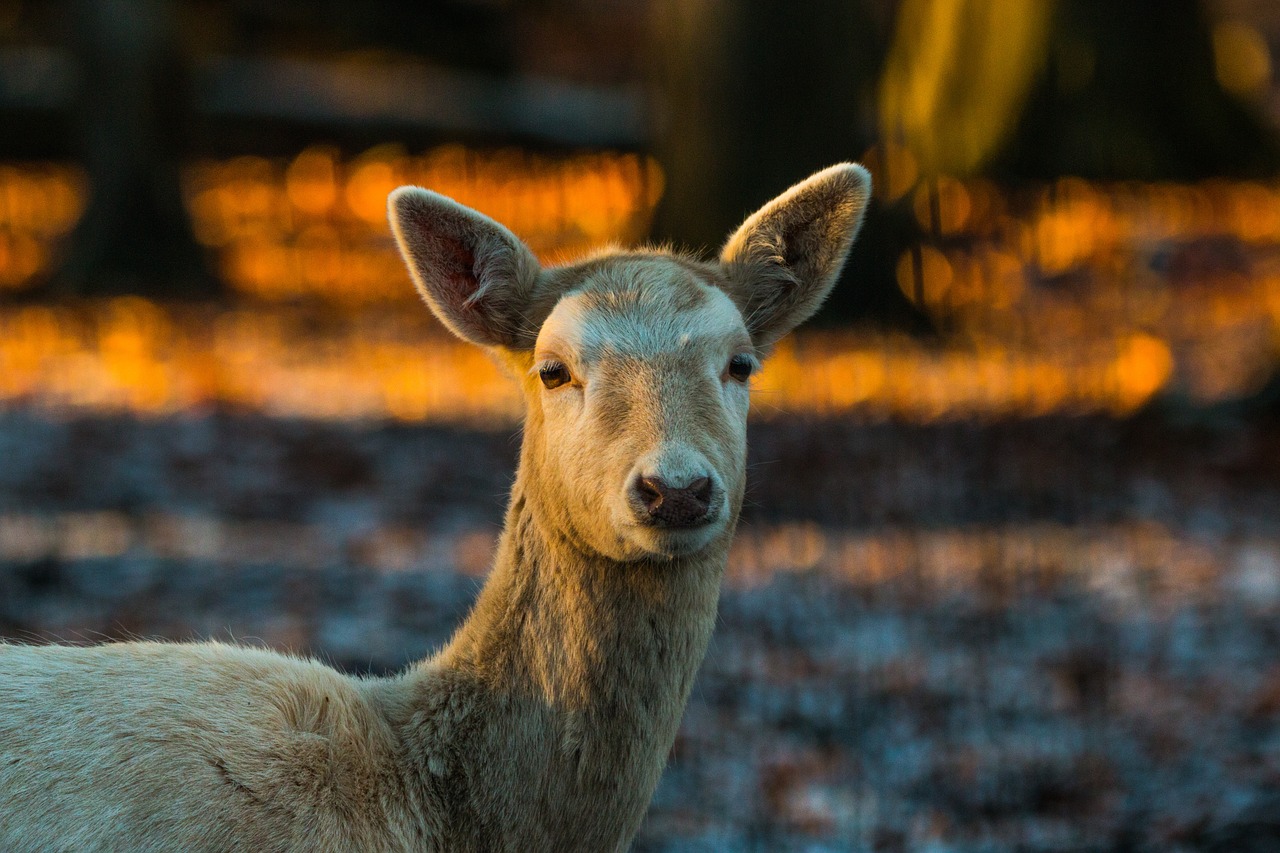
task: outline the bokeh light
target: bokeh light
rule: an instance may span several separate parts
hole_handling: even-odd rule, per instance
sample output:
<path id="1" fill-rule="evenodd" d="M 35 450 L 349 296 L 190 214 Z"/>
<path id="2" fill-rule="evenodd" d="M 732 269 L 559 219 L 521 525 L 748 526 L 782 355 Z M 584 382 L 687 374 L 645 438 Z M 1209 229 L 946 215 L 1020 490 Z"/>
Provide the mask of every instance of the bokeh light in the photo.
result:
<path id="1" fill-rule="evenodd" d="M 632 243 L 644 232 L 661 190 L 661 172 L 652 162 L 632 154 L 588 154 L 559 160 L 510 151 L 480 153 L 452 145 L 415 156 L 386 145 L 346 161 L 330 147 L 310 147 L 288 161 L 246 157 L 192 166 L 187 188 L 195 229 L 243 300 L 240 306 L 182 307 L 129 298 L 73 306 L 0 306 L 0 402 L 82 410 L 99 408 L 153 414 L 221 404 L 328 419 L 450 420 L 483 417 L 513 419 L 519 410 L 512 389 L 486 359 L 441 332 L 420 305 L 385 227 L 385 193 L 404 182 L 430 186 L 512 225 L 550 264 L 604 243 Z M 1267 251 L 1280 243 L 1280 184 L 1215 181 L 1198 184 L 1099 184 L 1068 177 L 1043 187 L 1004 191 L 983 180 L 920 179 L 901 150 L 887 147 L 866 158 L 875 169 L 907 169 L 887 193 L 907 198 L 926 240 L 899 258 L 899 288 L 952 333 L 944 344 L 852 331 L 803 334 L 779 350 L 756 385 L 759 415 L 803 411 L 919 421 L 1095 412 L 1131 413 L 1161 393 L 1183 395 L 1200 404 L 1240 398 L 1269 378 L 1280 341 L 1280 272 Z M 84 179 L 70 167 L 0 168 L 0 282 L 19 290 L 46 268 L 85 203 Z"/>

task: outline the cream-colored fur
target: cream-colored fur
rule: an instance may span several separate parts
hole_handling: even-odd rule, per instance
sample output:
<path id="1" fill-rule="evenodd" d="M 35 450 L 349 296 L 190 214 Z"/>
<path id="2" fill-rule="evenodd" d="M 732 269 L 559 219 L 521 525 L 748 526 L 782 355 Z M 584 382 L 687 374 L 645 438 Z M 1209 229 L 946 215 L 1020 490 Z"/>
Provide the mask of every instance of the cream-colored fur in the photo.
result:
<path id="1" fill-rule="evenodd" d="M 543 270 L 517 237 L 490 219 L 428 191 L 403 187 L 390 199 L 392 225 L 418 287 L 441 319 L 459 335 L 496 352 L 517 374 L 528 402 L 523 448 L 495 566 L 471 614 L 445 649 L 393 679 L 354 679 L 313 661 L 223 644 L 124 643 L 91 647 L 0 645 L 0 851 L 142 851 L 619 850 L 628 846 L 658 781 L 712 628 L 726 555 L 740 507 L 744 478 L 747 390 L 743 375 L 778 337 L 812 313 L 833 284 L 860 221 L 869 186 L 865 171 L 848 164 L 822 171 L 749 218 L 714 264 L 656 251 L 606 253 L 567 267 Z M 702 489 L 706 513 L 693 523 L 659 521 L 635 485 L 641 477 L 660 478 L 674 488 Z"/>

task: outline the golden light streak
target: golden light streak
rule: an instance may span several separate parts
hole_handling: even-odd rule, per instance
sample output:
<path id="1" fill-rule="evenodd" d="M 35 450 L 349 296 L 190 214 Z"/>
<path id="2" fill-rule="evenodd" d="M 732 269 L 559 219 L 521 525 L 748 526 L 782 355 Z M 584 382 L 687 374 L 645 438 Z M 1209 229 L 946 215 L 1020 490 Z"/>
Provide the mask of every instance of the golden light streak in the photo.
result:
<path id="1" fill-rule="evenodd" d="M 441 336 L 420 305 L 386 233 L 381 214 L 387 188 L 405 181 L 429 184 L 516 226 L 550 260 L 603 240 L 641 234 L 661 190 L 661 172 L 637 155 L 593 154 L 557 161 L 513 151 L 479 153 L 452 145 L 415 156 L 384 145 L 346 162 L 334 148 L 311 147 L 288 162 L 246 157 L 192 168 L 190 201 L 197 230 L 244 298 L 224 310 L 171 307 L 135 300 L 0 309 L 0 403 L 79 411 L 106 409 L 159 415 L 219 404 L 305 417 L 513 421 L 520 407 L 507 383 L 482 355 Z M 946 345 L 930 345 L 891 336 L 806 335 L 782 349 L 757 384 L 757 413 L 812 411 L 861 418 L 937 419 L 1015 417 L 1058 412 L 1130 412 L 1161 393 L 1180 394 L 1199 404 L 1239 398 L 1267 381 L 1280 354 L 1280 269 L 1272 248 L 1280 243 L 1280 184 L 1214 181 L 1197 184 L 1097 184 L 1071 178 L 1010 193 L 981 180 L 918 179 L 908 153 L 890 146 L 869 160 L 906 181 L 891 192 L 903 195 L 928 239 L 898 260 L 898 284 L 947 331 Z M 9 287 L 49 264 L 56 239 L 72 227 L 84 201 L 83 177 L 70 168 L 0 166 L 0 282 Z"/>
<path id="2" fill-rule="evenodd" d="M 157 417 L 219 405 L 321 420 L 355 419 L 515 423 L 522 408 L 513 384 L 480 350 L 445 335 L 425 312 L 330 316 L 280 309 L 216 309 L 159 305 L 130 297 L 75 307 L 27 306 L 0 310 L 0 405 L 25 405 L 47 412 L 118 411 Z M 1162 388 L 1173 366 L 1166 343 L 1145 335 L 1071 358 L 995 348 L 930 350 L 908 339 L 827 332 L 803 334 L 781 345 L 757 380 L 754 394 L 759 417 L 799 411 L 871 419 L 899 418 L 915 421 L 1099 411 L 1125 415 Z"/>
<path id="3" fill-rule="evenodd" d="M 883 138 L 902 141 L 912 151 L 925 174 L 971 174 L 993 154 L 1018 117 L 1020 107 L 1047 53 L 1048 30 L 1055 4 L 1052 0 L 906 0 L 898 13 L 895 32 L 880 89 L 881 128 Z"/>
<path id="4" fill-rule="evenodd" d="M 379 146 L 345 162 L 332 147 L 310 147 L 288 163 L 250 157 L 196 164 L 188 172 L 188 197 L 198 239 L 217 252 L 223 273 L 234 288 L 254 297 L 276 300 L 308 296 L 348 304 L 417 300 L 391 242 L 386 220 L 386 197 L 398 185 L 415 184 L 443 193 L 506 224 L 547 262 L 569 257 L 608 243 L 635 243 L 644 238 L 662 189 L 662 172 L 652 159 L 634 154 L 608 152 L 551 158 L 516 150 L 484 152 L 448 145 L 414 157 L 395 146 Z"/>

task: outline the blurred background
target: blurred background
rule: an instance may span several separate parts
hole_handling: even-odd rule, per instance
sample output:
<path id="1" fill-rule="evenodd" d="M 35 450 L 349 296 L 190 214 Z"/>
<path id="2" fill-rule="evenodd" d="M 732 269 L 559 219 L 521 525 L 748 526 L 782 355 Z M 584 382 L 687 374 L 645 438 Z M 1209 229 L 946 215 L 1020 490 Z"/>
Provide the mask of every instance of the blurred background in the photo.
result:
<path id="1" fill-rule="evenodd" d="M 550 264 L 602 244 L 662 241 L 709 253 L 744 216 L 809 172 L 843 159 L 867 163 L 877 196 L 842 283 L 816 322 L 780 348 L 753 390 L 751 484 L 714 639 L 667 772 L 636 843 L 636 850 L 1257 851 L 1280 849 L 1280 376 L 1280 7 L 1266 0 L 480 0 L 253 3 L 248 0 L 0 0 L 0 637 L 81 642 L 127 637 L 228 638 L 316 655 L 352 672 L 388 673 L 443 643 L 481 585 L 519 448 L 518 395 L 483 354 L 449 338 L 422 307 L 393 249 L 384 218 L 386 192 L 405 182 L 432 187 L 505 222 Z"/>

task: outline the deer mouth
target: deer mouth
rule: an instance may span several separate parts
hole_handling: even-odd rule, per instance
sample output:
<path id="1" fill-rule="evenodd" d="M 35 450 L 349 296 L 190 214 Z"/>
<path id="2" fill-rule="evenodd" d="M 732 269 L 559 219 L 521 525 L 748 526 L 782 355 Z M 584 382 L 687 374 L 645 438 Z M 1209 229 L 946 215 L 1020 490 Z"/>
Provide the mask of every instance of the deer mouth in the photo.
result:
<path id="1" fill-rule="evenodd" d="M 646 506 L 631 505 L 632 519 L 628 525 L 629 538 L 648 553 L 668 558 L 693 555 L 708 547 L 717 537 L 722 527 L 723 514 L 718 503 L 713 499 L 709 506 L 691 506 L 677 504 L 662 514 L 651 513 Z"/>
<path id="2" fill-rule="evenodd" d="M 644 552 L 652 558 L 671 559 L 694 556 L 708 549 L 717 538 L 718 526 L 709 524 L 698 528 L 674 530 L 650 527 L 641 527 L 636 532 L 643 542 L 641 546 Z"/>

